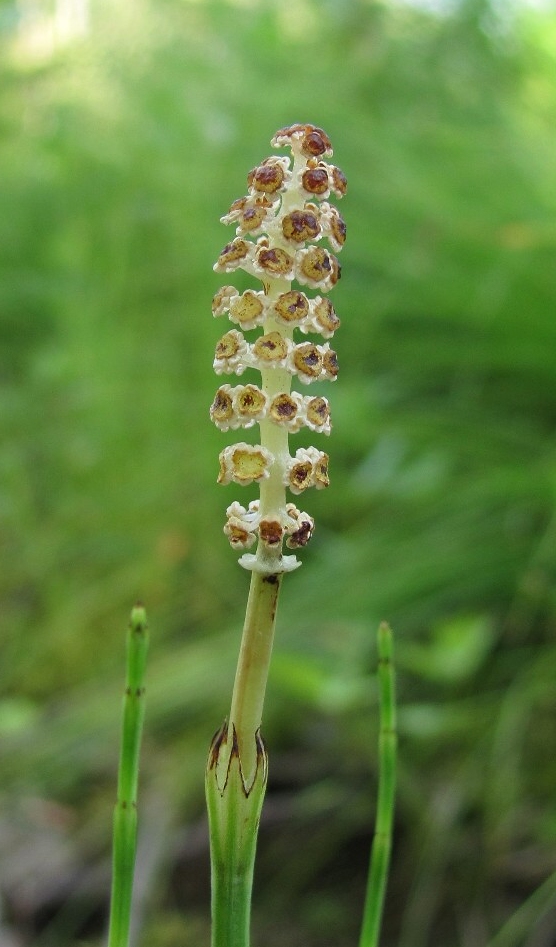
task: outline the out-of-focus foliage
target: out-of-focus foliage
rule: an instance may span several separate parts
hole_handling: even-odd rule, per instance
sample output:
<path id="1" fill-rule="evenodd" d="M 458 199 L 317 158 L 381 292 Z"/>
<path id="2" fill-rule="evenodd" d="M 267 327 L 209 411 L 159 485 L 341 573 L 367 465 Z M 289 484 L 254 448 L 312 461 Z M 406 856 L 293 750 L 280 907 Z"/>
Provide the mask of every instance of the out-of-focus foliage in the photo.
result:
<path id="1" fill-rule="evenodd" d="M 18 947 L 101 943 L 108 887 L 110 818 L 115 779 L 125 620 L 134 599 L 146 601 L 152 628 L 138 882 L 143 945 L 160 947 L 208 944 L 208 870 L 202 794 L 204 754 L 227 708 L 248 581 L 221 535 L 224 506 L 248 492 L 215 486 L 218 453 L 228 438 L 211 429 L 212 350 L 222 328 L 210 315 L 210 298 L 220 284 L 210 266 L 230 234 L 218 222 L 280 125 L 309 120 L 326 128 L 351 186 L 342 207 L 350 232 L 334 302 L 344 322 L 336 340 L 342 372 L 333 390 L 332 488 L 305 500 L 319 527 L 302 569 L 285 583 L 264 727 L 271 756 L 271 785 L 261 833 L 254 941 L 270 947 L 356 944 L 376 781 L 375 627 L 385 617 L 396 632 L 400 698 L 400 791 L 384 945 L 462 947 L 501 947 L 552 947 L 556 937 L 555 699 L 556 279 L 556 14 L 507 1 L 447 0 L 436 14 L 397 2 L 298 0 L 294 3 L 75 0 L 29 3 L 0 5 L 0 545 L 1 651 L 0 922 Z"/>

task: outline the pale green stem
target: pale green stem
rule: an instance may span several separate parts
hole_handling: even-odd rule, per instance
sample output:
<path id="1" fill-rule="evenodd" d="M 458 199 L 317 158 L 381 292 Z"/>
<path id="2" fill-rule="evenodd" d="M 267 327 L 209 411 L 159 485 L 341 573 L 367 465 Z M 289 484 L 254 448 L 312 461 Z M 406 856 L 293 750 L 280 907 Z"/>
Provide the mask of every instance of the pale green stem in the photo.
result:
<path id="1" fill-rule="evenodd" d="M 256 735 L 261 727 L 263 707 L 273 643 L 277 606 L 282 574 L 263 575 L 253 571 L 251 582 L 232 698 L 229 722 L 229 730 L 234 727 L 245 785 L 251 786 L 257 764 Z"/>
<path id="2" fill-rule="evenodd" d="M 264 575 L 253 572 L 228 724 L 223 727 L 213 742 L 207 767 L 206 790 L 210 826 L 212 910 L 212 947 L 249 947 L 252 882 L 259 820 L 266 787 L 267 760 L 260 734 L 263 706 L 273 641 L 276 611 L 281 579 L 279 574 Z"/>
<path id="3" fill-rule="evenodd" d="M 261 445 L 273 454 L 273 462 L 267 478 L 260 483 L 259 513 L 261 517 L 279 517 L 286 512 L 286 488 L 284 480 L 286 466 L 289 460 L 289 436 L 286 428 L 267 419 L 259 421 Z M 291 376 L 286 370 L 278 368 L 261 369 L 261 387 L 271 401 L 278 393 L 289 393 L 291 386 Z M 257 559 L 267 572 L 281 572 L 282 548 L 270 549 L 260 542 L 257 551 Z M 275 299 L 282 293 L 289 291 L 291 283 L 280 280 L 275 280 L 265 286 L 265 293 L 270 299 Z M 267 318 L 264 325 L 264 332 L 268 333 L 278 330 L 283 337 L 291 338 L 293 331 L 280 326 L 272 318 Z"/>
<path id="4" fill-rule="evenodd" d="M 137 606 L 132 610 L 127 639 L 126 684 L 124 696 L 117 797 L 114 813 L 113 832 L 113 869 L 108 947 L 128 947 L 136 847 L 137 823 L 137 792 L 140 748 L 145 708 L 144 678 L 148 645 L 148 628 L 145 610 L 142 606 Z"/>
<path id="5" fill-rule="evenodd" d="M 362 929 L 359 947 L 378 947 L 391 851 L 395 797 L 397 741 L 396 724 L 395 674 L 393 664 L 393 654 L 392 631 L 386 623 L 382 623 L 378 633 L 380 713 L 379 750 L 379 781 L 375 833 L 372 846 Z"/>

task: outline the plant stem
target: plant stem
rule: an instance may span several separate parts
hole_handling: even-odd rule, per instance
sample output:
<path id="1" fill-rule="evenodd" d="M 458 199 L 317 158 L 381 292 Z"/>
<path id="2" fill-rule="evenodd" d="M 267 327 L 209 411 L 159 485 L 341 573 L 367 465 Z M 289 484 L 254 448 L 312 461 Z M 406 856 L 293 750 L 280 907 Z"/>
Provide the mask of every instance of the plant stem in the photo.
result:
<path id="1" fill-rule="evenodd" d="M 212 885 L 212 947 L 249 947 L 251 896 L 258 827 L 267 782 L 267 757 L 260 734 L 262 712 L 272 648 L 281 574 L 264 575 L 253 571 L 235 681 L 229 722 L 224 725 L 214 738 L 209 756 L 206 777 L 206 791 L 210 830 Z"/>
<path id="2" fill-rule="evenodd" d="M 249 790 L 243 779 L 235 732 L 233 734 L 225 785 L 220 789 L 216 773 L 220 752 L 227 752 L 228 728 L 226 722 L 213 740 L 207 771 L 207 803 L 210 827 L 212 913 L 212 947 L 249 947 L 250 933 L 251 898 L 258 826 L 267 782 L 267 755 L 260 736 L 256 734 L 257 754 L 257 768 Z"/>
<path id="3" fill-rule="evenodd" d="M 148 628 L 145 609 L 138 605 L 132 610 L 127 637 L 126 684 L 123 702 L 123 712 L 117 798 L 114 812 L 113 833 L 113 869 L 108 947 L 128 947 L 131 915 L 131 908 L 136 847 L 137 821 L 137 791 L 140 749 L 145 707 L 144 678 L 148 645 Z"/>
<path id="4" fill-rule="evenodd" d="M 281 573 L 266 575 L 253 572 L 251 582 L 231 704 L 229 728 L 234 727 L 245 781 L 249 786 L 257 764 L 257 752 L 255 737 L 261 726 L 263 707 L 273 643 L 277 606 L 282 577 Z"/>
<path id="5" fill-rule="evenodd" d="M 375 833 L 372 846 L 362 928 L 359 947 L 378 947 L 391 851 L 395 798 L 397 737 L 396 725 L 395 674 L 393 664 L 393 645 L 391 628 L 385 623 L 381 623 L 378 633 L 380 713 L 379 754 L 379 782 Z"/>

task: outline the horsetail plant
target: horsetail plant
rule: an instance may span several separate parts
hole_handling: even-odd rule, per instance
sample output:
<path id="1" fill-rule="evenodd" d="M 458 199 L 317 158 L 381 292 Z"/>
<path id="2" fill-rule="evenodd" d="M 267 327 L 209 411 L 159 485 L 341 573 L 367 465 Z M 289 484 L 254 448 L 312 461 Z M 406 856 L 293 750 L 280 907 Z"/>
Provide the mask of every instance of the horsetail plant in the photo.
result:
<path id="1" fill-rule="evenodd" d="M 260 444 L 241 442 L 225 448 L 220 455 L 219 483 L 260 484 L 260 498 L 245 506 L 236 501 L 228 507 L 225 531 L 233 548 L 247 551 L 257 542 L 256 553 L 244 552 L 239 561 L 252 575 L 229 719 L 214 738 L 207 766 L 206 789 L 211 836 L 213 947 L 248 947 L 251 891 L 258 824 L 267 781 L 267 755 L 259 732 L 272 647 L 279 590 L 283 575 L 301 565 L 295 555 L 283 555 L 283 544 L 293 551 L 306 545 L 313 533 L 314 519 L 287 500 L 286 489 L 298 496 L 311 486 L 321 489 L 328 485 L 328 454 L 313 447 L 301 448 L 291 457 L 288 436 L 305 427 L 320 433 L 330 433 L 330 413 L 327 398 L 291 392 L 292 376 L 305 385 L 321 379 L 335 380 L 338 371 L 336 354 L 328 343 L 294 342 L 295 330 L 331 338 L 340 322 L 326 295 L 340 277 L 340 266 L 334 253 L 318 244 L 323 237 L 337 253 L 345 242 L 345 224 L 338 212 L 327 200 L 331 193 L 340 198 L 347 190 L 344 173 L 324 160 L 333 154 L 329 137 L 316 126 L 296 124 L 279 130 L 270 143 L 276 148 L 289 147 L 292 157 L 269 156 L 248 174 L 248 195 L 235 201 L 221 221 L 236 224 L 236 238 L 221 251 L 214 270 L 226 274 L 242 270 L 260 280 L 263 289 L 240 292 L 232 285 L 224 285 L 213 298 L 213 315 L 227 314 L 238 329 L 229 330 L 217 344 L 214 363 L 216 373 L 242 375 L 247 368 L 260 371 L 260 384 L 222 385 L 216 393 L 210 412 L 213 422 L 222 430 L 260 426 Z M 320 293 L 312 297 L 292 286 L 293 282 Z M 248 342 L 243 333 L 260 328 L 262 333 Z"/>
<path id="2" fill-rule="evenodd" d="M 260 732 L 264 698 L 272 648 L 278 598 L 283 575 L 301 564 L 295 555 L 284 555 L 283 544 L 292 551 L 305 546 L 313 534 L 314 520 L 286 498 L 288 489 L 295 495 L 328 486 L 328 454 L 314 447 L 300 448 L 291 456 L 288 437 L 304 428 L 329 435 L 331 426 L 328 399 L 290 390 L 293 376 L 305 386 L 323 379 L 335 381 L 338 371 L 336 353 L 327 342 L 295 341 L 295 331 L 330 339 L 341 323 L 326 295 L 341 276 L 336 254 L 345 243 L 345 222 L 327 198 L 346 194 L 346 180 L 342 172 L 325 160 L 333 154 L 327 133 L 312 125 L 295 124 L 277 131 L 270 144 L 277 149 L 289 148 L 292 156 L 270 156 L 251 171 L 247 177 L 248 195 L 235 201 L 221 222 L 236 225 L 236 236 L 220 253 L 214 270 L 225 275 L 241 270 L 261 281 L 262 289 L 239 291 L 234 285 L 224 285 L 213 299 L 213 315 L 226 314 L 236 327 L 225 333 L 216 346 L 214 368 L 217 374 L 242 374 L 250 368 L 260 372 L 260 384 L 220 385 L 209 412 L 213 421 L 222 431 L 260 427 L 260 444 L 240 442 L 221 450 L 219 483 L 260 484 L 260 497 L 245 506 L 235 500 L 227 509 L 226 534 L 233 548 L 243 551 L 239 564 L 252 573 L 247 609 L 229 717 L 213 740 L 207 766 L 206 789 L 211 838 L 213 947 L 249 947 L 251 889 L 258 826 L 267 780 L 267 756 Z M 243 333 L 262 330 L 251 342 Z M 318 292 L 311 297 L 293 284 Z M 319 245 L 323 237 L 331 249 Z M 255 553 L 245 552 L 257 543 Z"/>

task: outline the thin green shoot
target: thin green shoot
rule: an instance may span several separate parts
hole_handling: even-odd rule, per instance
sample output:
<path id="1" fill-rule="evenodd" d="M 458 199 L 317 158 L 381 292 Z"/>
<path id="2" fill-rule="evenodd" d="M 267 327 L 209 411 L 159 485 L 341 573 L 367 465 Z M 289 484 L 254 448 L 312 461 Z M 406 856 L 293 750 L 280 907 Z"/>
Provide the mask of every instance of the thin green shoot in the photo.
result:
<path id="1" fill-rule="evenodd" d="M 132 611 L 127 636 L 126 683 L 123 701 L 123 710 L 117 798 L 114 814 L 113 833 L 113 869 L 108 943 L 108 947 L 128 947 L 131 917 L 132 896 L 136 850 L 137 822 L 137 792 L 140 750 L 145 707 L 145 692 L 144 681 L 148 644 L 148 627 L 145 609 L 138 604 Z"/>
<path id="2" fill-rule="evenodd" d="M 379 782 L 375 832 L 372 846 L 362 928 L 359 947 L 378 947 L 391 852 L 395 802 L 397 740 L 396 723 L 395 673 L 393 663 L 393 642 L 391 628 L 385 623 L 381 623 L 378 633 L 378 648 L 379 662 L 378 673 L 380 705 L 379 760 Z"/>

